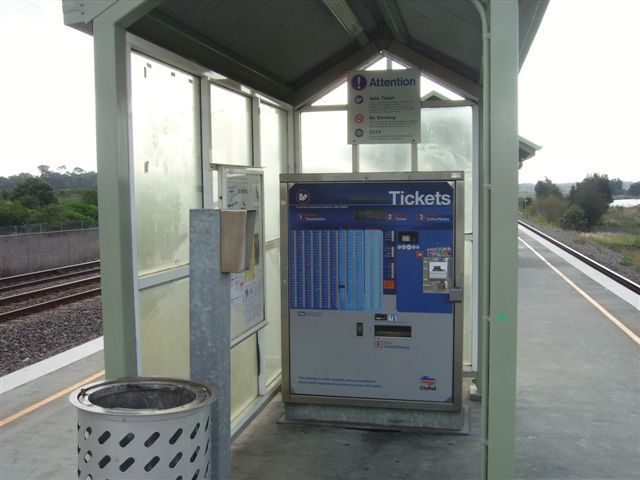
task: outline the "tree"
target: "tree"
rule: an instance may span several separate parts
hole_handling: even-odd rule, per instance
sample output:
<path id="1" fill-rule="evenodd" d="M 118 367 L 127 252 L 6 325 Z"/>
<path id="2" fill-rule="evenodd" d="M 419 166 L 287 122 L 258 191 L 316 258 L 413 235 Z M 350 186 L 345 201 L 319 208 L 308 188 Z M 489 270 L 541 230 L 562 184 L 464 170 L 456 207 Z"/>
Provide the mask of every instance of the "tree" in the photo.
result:
<path id="1" fill-rule="evenodd" d="M 624 193 L 624 189 L 622 180 L 618 178 L 614 179 L 610 179 L 609 181 L 609 185 L 611 192 L 612 195 L 621 195 Z"/>
<path id="2" fill-rule="evenodd" d="M 557 185 L 552 182 L 549 178 L 545 177 L 545 181 L 539 180 L 534 187 L 536 198 L 551 197 L 551 196 L 560 198 L 564 198 L 563 197 L 562 193 Z"/>
<path id="3" fill-rule="evenodd" d="M 640 182 L 635 182 L 630 185 L 627 190 L 627 194 L 629 195 L 633 195 L 640 196 Z"/>
<path id="4" fill-rule="evenodd" d="M 48 183 L 41 179 L 36 177 L 32 177 L 21 182 L 15 187 L 11 193 L 11 199 L 19 202 L 29 208 L 35 208 L 45 206 L 50 204 L 57 203 L 57 198 L 54 190 Z"/>
<path id="5" fill-rule="evenodd" d="M 36 168 L 39 170 L 41 179 L 42 178 L 45 178 L 49 176 L 52 173 L 49 166 L 47 165 L 40 165 Z"/>
<path id="6" fill-rule="evenodd" d="M 586 223 L 588 229 L 592 228 L 599 220 L 602 215 L 608 210 L 609 206 L 613 199 L 607 175 L 592 174 L 586 177 L 572 188 L 569 197 L 570 203 L 574 204 L 581 208 L 584 212 Z"/>

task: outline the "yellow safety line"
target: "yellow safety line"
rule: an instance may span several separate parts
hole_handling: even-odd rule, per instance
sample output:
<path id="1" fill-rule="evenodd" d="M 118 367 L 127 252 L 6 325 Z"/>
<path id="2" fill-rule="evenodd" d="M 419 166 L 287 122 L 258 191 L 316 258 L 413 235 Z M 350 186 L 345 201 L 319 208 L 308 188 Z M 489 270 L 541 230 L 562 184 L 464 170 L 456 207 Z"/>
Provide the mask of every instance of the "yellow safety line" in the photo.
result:
<path id="1" fill-rule="evenodd" d="M 105 375 L 105 370 L 102 370 L 84 379 L 77 383 L 51 395 L 48 397 L 27 407 L 20 411 L 1 420 L 0 421 L 0 428 L 2 428 L 9 424 L 38 409 L 70 393 L 74 390 Z"/>
<path id="2" fill-rule="evenodd" d="M 625 325 L 610 313 L 595 300 L 579 287 L 548 261 L 532 247 L 520 237 L 517 238 L 538 257 L 551 269 L 557 274 L 598 310 L 609 320 L 640 346 L 640 337 L 633 332 Z"/>

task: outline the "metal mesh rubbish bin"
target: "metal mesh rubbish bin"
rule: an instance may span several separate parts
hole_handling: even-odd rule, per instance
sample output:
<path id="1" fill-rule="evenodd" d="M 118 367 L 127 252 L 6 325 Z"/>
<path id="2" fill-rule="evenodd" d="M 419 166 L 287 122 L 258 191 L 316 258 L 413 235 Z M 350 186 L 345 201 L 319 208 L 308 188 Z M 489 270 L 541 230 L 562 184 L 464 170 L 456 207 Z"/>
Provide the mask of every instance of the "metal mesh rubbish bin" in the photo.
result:
<path id="1" fill-rule="evenodd" d="M 95 383 L 76 390 L 70 396 L 70 401 L 77 408 L 78 422 L 78 478 L 82 480 L 136 480 L 140 479 L 203 480 L 208 478 L 211 465 L 210 429 L 211 425 L 211 405 L 216 397 L 215 390 L 205 385 L 185 380 L 161 378 L 127 378 Z"/>

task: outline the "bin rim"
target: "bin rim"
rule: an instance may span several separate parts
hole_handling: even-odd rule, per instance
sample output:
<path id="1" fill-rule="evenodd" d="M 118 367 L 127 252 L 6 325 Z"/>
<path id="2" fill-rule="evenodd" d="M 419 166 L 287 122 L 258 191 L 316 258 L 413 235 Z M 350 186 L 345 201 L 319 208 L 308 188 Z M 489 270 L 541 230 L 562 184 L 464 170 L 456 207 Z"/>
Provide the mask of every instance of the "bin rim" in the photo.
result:
<path id="1" fill-rule="evenodd" d="M 118 416 L 146 417 L 153 416 L 162 416 L 183 413 L 209 405 L 217 399 L 217 390 L 209 385 L 191 380 L 163 377 L 125 377 L 116 379 L 98 381 L 83 386 L 73 391 L 69 396 L 70 403 L 78 409 L 91 413 Z M 165 409 L 150 408 L 146 409 L 116 408 L 107 408 L 92 403 L 89 399 L 90 395 L 106 388 L 121 385 L 134 383 L 139 385 L 145 383 L 154 385 L 163 384 L 187 388 L 195 393 L 195 398 L 191 401 L 182 405 Z"/>

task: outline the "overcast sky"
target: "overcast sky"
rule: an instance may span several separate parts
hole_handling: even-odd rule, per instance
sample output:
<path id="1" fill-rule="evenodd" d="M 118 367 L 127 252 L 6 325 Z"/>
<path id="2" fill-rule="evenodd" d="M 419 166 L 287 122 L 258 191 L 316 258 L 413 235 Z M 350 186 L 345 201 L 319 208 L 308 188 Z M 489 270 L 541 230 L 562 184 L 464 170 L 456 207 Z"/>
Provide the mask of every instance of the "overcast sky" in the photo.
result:
<path id="1" fill-rule="evenodd" d="M 519 129 L 521 135 L 543 147 L 534 158 L 526 162 L 520 171 L 520 182 L 534 182 L 546 176 L 555 182 L 579 181 L 587 175 L 596 172 L 630 181 L 640 181 L 640 155 L 638 145 L 640 134 L 640 97 L 637 93 L 640 82 L 640 0 L 552 0 L 520 75 L 519 94 Z M 0 0 L 0 52 L 3 74 L 0 78 L 0 175 L 6 176 L 24 172 L 37 173 L 37 165 L 95 170 L 95 149 L 92 38 L 63 25 L 60 1 Z"/>

